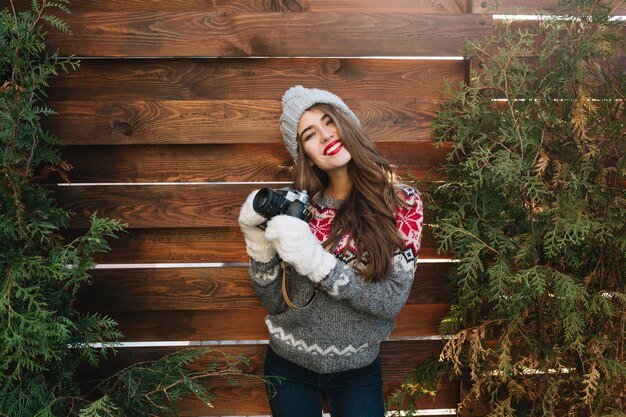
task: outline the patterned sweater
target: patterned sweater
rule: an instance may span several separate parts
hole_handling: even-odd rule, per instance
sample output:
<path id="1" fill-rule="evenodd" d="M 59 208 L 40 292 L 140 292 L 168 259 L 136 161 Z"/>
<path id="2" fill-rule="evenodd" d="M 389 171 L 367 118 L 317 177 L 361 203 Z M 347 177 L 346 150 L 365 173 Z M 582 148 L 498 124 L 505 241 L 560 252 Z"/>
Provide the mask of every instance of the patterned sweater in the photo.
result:
<path id="1" fill-rule="evenodd" d="M 282 266 L 278 255 L 265 264 L 250 259 L 250 274 L 251 280 L 261 302 L 269 314 L 264 318 L 270 334 L 270 346 L 279 355 L 295 363 L 318 373 L 330 373 L 360 368 L 373 362 L 379 353 L 380 342 L 389 335 L 394 325 L 394 319 L 406 302 L 411 288 L 421 241 L 423 220 L 422 216 L 423 208 L 419 193 L 414 189 L 404 186 L 397 191 L 406 205 L 397 210 L 395 217 L 399 233 L 403 239 L 405 245 L 394 254 L 392 274 L 385 280 L 377 283 L 365 283 L 355 270 L 360 264 L 351 246 L 344 251 L 350 236 L 344 236 L 333 253 L 338 260 L 333 270 L 319 283 L 318 292 L 310 305 L 303 310 L 288 308 L 282 296 Z M 332 223 L 341 202 L 324 196 L 315 206 L 314 217 L 310 223 L 311 230 L 321 243 L 330 233 Z M 315 290 L 314 285 L 307 277 L 301 276 L 288 264 L 285 269 L 288 295 L 295 305 L 304 305 L 311 297 Z"/>

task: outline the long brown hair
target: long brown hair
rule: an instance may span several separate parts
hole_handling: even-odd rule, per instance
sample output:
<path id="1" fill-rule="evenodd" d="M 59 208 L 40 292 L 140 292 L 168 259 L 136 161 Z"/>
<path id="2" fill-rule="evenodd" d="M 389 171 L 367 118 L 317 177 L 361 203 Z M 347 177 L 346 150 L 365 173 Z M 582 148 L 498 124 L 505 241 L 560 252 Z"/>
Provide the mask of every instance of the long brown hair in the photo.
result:
<path id="1" fill-rule="evenodd" d="M 330 116 L 334 121 L 343 145 L 352 157 L 348 165 L 348 172 L 352 185 L 351 192 L 338 209 L 329 236 L 324 245 L 335 243 L 345 234 L 349 234 L 359 257 L 365 256 L 365 266 L 359 273 L 366 282 L 378 282 L 387 278 L 392 273 L 394 252 L 402 246 L 402 240 L 398 233 L 394 214 L 401 201 L 394 187 L 396 177 L 394 168 L 389 164 L 364 131 L 355 122 L 333 106 L 328 104 L 316 104 L 311 108 L 317 108 Z M 306 190 L 314 202 L 318 200 L 329 183 L 329 179 L 326 173 L 312 164 L 299 143 L 297 160 L 294 173 L 294 185 L 297 189 Z"/>

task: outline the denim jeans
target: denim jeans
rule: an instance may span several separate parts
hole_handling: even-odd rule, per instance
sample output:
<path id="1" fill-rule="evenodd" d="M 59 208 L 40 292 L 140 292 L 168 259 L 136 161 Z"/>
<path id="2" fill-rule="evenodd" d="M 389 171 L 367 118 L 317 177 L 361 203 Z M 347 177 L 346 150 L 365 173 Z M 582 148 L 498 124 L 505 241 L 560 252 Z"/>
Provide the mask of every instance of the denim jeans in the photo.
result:
<path id="1" fill-rule="evenodd" d="M 320 417 L 322 413 L 322 396 L 326 399 L 332 417 L 384 417 L 384 409 L 380 357 L 371 364 L 360 369 L 324 374 L 319 374 L 295 364 L 279 356 L 269 348 L 265 360 L 265 376 L 270 377 L 279 377 L 279 380 L 270 378 L 273 388 L 269 390 L 269 401 L 273 417 Z"/>

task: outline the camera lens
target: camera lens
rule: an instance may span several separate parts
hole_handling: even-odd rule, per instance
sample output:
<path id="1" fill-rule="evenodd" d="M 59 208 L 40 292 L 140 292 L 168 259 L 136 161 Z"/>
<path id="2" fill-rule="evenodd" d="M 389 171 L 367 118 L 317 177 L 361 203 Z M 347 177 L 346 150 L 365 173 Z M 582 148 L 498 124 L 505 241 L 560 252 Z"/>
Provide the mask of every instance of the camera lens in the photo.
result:
<path id="1" fill-rule="evenodd" d="M 269 188 L 263 188 L 258 191 L 253 200 L 253 207 L 255 211 L 259 211 L 260 210 L 267 204 L 269 199 L 269 195 L 271 191 Z"/>
<path id="2" fill-rule="evenodd" d="M 288 204 L 284 197 L 269 188 L 263 188 L 258 191 L 253 200 L 253 207 L 256 212 L 268 218 L 270 218 L 282 212 L 282 205 L 286 203 Z"/>

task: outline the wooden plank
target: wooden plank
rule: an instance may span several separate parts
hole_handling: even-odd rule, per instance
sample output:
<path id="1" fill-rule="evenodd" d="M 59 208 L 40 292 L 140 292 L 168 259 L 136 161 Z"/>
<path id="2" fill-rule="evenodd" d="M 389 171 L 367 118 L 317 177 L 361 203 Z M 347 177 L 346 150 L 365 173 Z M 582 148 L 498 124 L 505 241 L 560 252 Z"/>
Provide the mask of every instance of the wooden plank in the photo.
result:
<path id="1" fill-rule="evenodd" d="M 446 80 L 453 82 L 464 81 L 464 62 L 459 60 L 424 60 L 312 58 L 308 59 L 269 58 L 265 59 L 245 59 L 221 58 L 217 59 L 170 59 L 148 60 L 143 59 L 123 60 L 108 59 L 83 61 L 79 70 L 61 74 L 50 81 L 49 101 L 110 101 L 207 100 L 279 100 L 289 87 L 300 84 L 310 88 L 326 88 L 346 100 L 382 99 L 407 100 L 438 100 L 446 97 Z"/>
<path id="2" fill-rule="evenodd" d="M 100 102 L 68 101 L 49 103 L 58 114 L 47 119 L 44 127 L 61 138 L 65 145 L 126 144 L 161 144 L 252 143 L 269 143 L 282 142 L 278 121 L 281 113 L 280 101 L 256 100 L 220 101 L 186 100 L 181 101 Z M 370 100 L 353 101 L 348 99 L 346 104 L 355 112 L 374 141 L 415 141 L 432 139 L 431 125 L 434 116 L 441 106 L 441 101 L 412 100 L 408 101 Z"/>
<path id="3" fill-rule="evenodd" d="M 213 0 L 209 2 L 205 0 L 150 0 L 129 2 L 122 0 L 73 0 L 70 6 L 71 12 L 114 12 L 165 11 L 251 13 L 264 12 L 268 13 L 283 12 L 363 12 L 434 13 L 467 13 L 467 0 L 438 1 L 426 0 L 390 0 L 382 2 L 378 0 L 360 0 L 356 2 L 351 0 Z M 18 10 L 25 10 L 30 9 L 30 2 L 26 0 L 15 1 Z"/>
<path id="4" fill-rule="evenodd" d="M 277 56 L 289 57 L 306 56 L 442 56 L 459 55 L 465 38 L 485 37 L 491 29 L 491 15 L 451 14 L 382 13 L 364 13 L 360 12 L 340 13 L 327 12 L 313 13 L 256 13 L 152 12 L 78 12 L 63 17 L 75 35 L 70 36 L 51 30 L 46 41 L 50 50 L 59 49 L 64 56 L 73 54 L 84 57 L 226 57 Z"/>
<path id="5" fill-rule="evenodd" d="M 472 0 L 472 9 L 474 13 L 510 14 L 512 13 L 519 14 L 533 14 L 542 13 L 553 14 L 555 11 L 555 0 Z M 626 15 L 626 3 L 622 2 L 616 8 L 615 5 L 613 15 Z M 614 1 L 613 4 L 618 3 Z M 496 10 L 496 3 L 498 6 Z"/>
<path id="6" fill-rule="evenodd" d="M 208 268 L 134 269 L 122 269 L 96 270 L 92 271 L 92 284 L 81 289 L 76 304 L 79 309 L 93 311 L 111 311 L 208 310 L 258 308 L 260 304 L 250 283 L 247 267 L 214 267 Z M 451 264 L 443 263 L 420 263 L 417 268 L 412 290 L 408 302 L 410 304 L 447 303 L 448 299 L 446 292 L 447 274 Z"/>
<path id="7" fill-rule="evenodd" d="M 184 340 L 264 340 L 268 339 L 268 333 L 263 319 L 266 313 L 262 307 L 242 309 L 162 311 L 109 312 L 103 312 L 118 321 L 120 330 L 124 335 L 124 341 L 161 341 Z M 395 330 L 391 333 L 391 337 L 428 336 L 437 335 L 440 321 L 449 310 L 449 304 L 407 304 L 397 317 Z"/>
<path id="8" fill-rule="evenodd" d="M 97 263 L 110 264 L 130 263 L 134 264 L 149 263 L 187 263 L 210 262 L 226 263 L 247 262 L 248 257 L 245 251 L 245 244 L 238 226 L 222 228 L 133 229 L 121 234 L 118 238 L 109 240 L 112 250 L 107 253 L 94 256 Z M 428 226 L 425 226 L 420 255 L 421 259 L 448 259 L 450 255 L 443 253 L 437 253 L 435 241 Z M 84 234 L 85 230 L 77 229 L 66 233 L 67 239 L 72 239 L 77 236 Z"/>
<path id="9" fill-rule="evenodd" d="M 90 224 L 89 217 L 96 210 L 100 216 L 118 219 L 132 229 L 141 228 L 191 228 L 236 227 L 240 207 L 250 192 L 266 185 L 262 183 L 234 184 L 175 184 L 169 185 L 90 185 L 58 186 L 53 189 L 60 205 L 74 213 L 70 223 L 72 228 L 87 228 Z"/>
<path id="10" fill-rule="evenodd" d="M 407 304 L 400 313 L 396 319 L 395 328 L 391 333 L 391 337 L 431 336 L 439 334 L 439 325 L 444 316 L 448 313 L 450 308 L 448 304 Z"/>
<path id="11" fill-rule="evenodd" d="M 234 415 L 268 415 L 269 410 L 263 382 L 253 377 L 236 377 L 239 386 L 232 387 L 222 379 L 213 378 L 208 381 L 217 396 L 211 408 L 194 399 L 184 399 L 181 403 L 181 416 Z M 441 346 L 438 341 L 424 341 L 396 342 L 384 341 L 381 345 L 381 356 L 385 398 L 395 390 L 408 372 L 417 364 L 440 351 Z M 177 348 L 127 348 L 119 349 L 117 355 L 109 357 L 100 368 L 82 370 L 80 378 L 85 381 L 101 380 L 118 371 L 136 363 L 156 360 L 175 351 Z M 249 364 L 239 366 L 244 372 L 254 375 L 262 375 L 266 345 L 229 345 L 215 347 L 230 355 L 243 355 L 249 359 Z M 455 408 L 458 401 L 459 381 L 444 381 L 435 398 L 420 398 L 417 403 L 421 410 Z M 213 357 L 208 357 L 193 364 L 195 370 L 207 364 Z M 220 354 L 216 349 L 216 358 Z"/>
<path id="12" fill-rule="evenodd" d="M 238 226 L 228 228 L 190 228 L 168 229 L 134 229 L 122 234 L 116 239 L 109 240 L 112 250 L 108 253 L 95 256 L 96 262 L 104 264 L 131 263 L 178 263 L 221 262 L 232 263 L 248 261 L 248 256 L 245 251 L 245 244 Z M 84 234 L 85 230 L 73 230 L 66 233 L 68 239 Z"/>
<path id="13" fill-rule="evenodd" d="M 438 355 L 442 348 L 442 342 L 437 340 L 384 340 L 381 344 L 380 354 L 383 366 L 382 370 L 384 380 L 390 382 L 401 382 L 417 363 L 424 361 L 433 355 Z M 182 349 L 187 349 L 180 347 L 127 347 L 119 348 L 117 354 L 108 358 L 103 362 L 104 366 L 93 369 L 89 368 L 81 370 L 81 378 L 97 379 L 104 378 L 135 363 L 151 362 Z M 248 359 L 248 363 L 242 363 L 238 366 L 243 372 L 253 375 L 263 375 L 265 354 L 268 348 L 268 344 L 231 344 L 212 346 L 214 352 L 199 360 L 192 365 L 192 369 L 201 369 L 205 367 L 215 359 L 222 359 L 223 354 L 234 356 L 243 355 Z M 229 385 L 219 382 L 215 385 Z"/>
<path id="14" fill-rule="evenodd" d="M 179 227 L 186 228 L 209 227 L 232 227 L 238 225 L 237 220 L 240 206 L 250 192 L 260 186 L 255 184 L 243 185 L 177 185 L 143 185 L 87 186 L 56 187 L 55 194 L 61 206 L 75 213 L 71 221 L 71 227 L 85 228 L 89 226 L 89 217 L 95 210 L 102 216 L 121 220 L 131 228 L 158 228 Z"/>
<path id="15" fill-rule="evenodd" d="M 287 168 L 293 165 L 293 161 L 281 143 L 271 144 L 176 145 L 146 146 L 142 145 L 130 146 L 115 145 L 111 146 L 68 146 L 61 149 L 62 157 L 73 167 L 68 176 L 71 183 L 134 182 L 240 182 L 291 181 L 291 174 Z M 381 142 L 376 145 L 389 161 L 398 167 L 399 174 L 405 177 L 409 171 L 414 178 L 425 178 L 430 169 L 443 163 L 450 147 L 438 147 L 432 142 L 419 141 L 411 143 Z M 58 182 L 58 177 L 48 180 Z"/>

